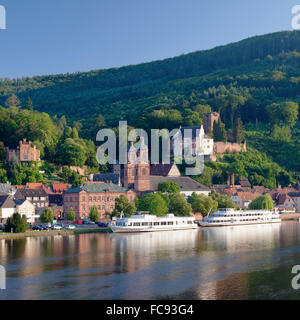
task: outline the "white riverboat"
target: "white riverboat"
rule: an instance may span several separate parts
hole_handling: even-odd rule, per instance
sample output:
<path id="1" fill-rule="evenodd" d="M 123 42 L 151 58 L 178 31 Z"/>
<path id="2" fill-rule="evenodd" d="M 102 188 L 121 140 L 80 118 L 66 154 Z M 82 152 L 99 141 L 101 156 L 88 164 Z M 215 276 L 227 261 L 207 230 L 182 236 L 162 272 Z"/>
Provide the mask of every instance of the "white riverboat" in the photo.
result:
<path id="1" fill-rule="evenodd" d="M 164 217 L 158 217 L 154 215 L 146 214 L 141 215 L 134 215 L 128 218 L 117 218 L 114 223 L 111 224 L 110 227 L 114 233 L 121 233 L 142 232 L 169 231 L 176 230 L 193 229 L 197 229 L 198 227 L 195 221 L 195 217 L 178 217 L 173 214 L 168 214 Z"/>
<path id="2" fill-rule="evenodd" d="M 224 209 L 220 209 L 219 211 L 215 211 L 202 219 L 204 220 L 199 222 L 199 225 L 203 227 L 226 226 L 244 225 L 261 224 L 280 223 L 281 221 L 278 211 L 274 212 L 269 210 L 246 210 Z"/>

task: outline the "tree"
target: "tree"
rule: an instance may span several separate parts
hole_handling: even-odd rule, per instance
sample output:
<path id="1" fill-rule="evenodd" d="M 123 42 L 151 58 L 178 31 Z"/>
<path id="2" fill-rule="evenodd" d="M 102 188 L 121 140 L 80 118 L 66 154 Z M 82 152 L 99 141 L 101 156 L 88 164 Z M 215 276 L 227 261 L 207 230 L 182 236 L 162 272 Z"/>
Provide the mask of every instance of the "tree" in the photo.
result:
<path id="1" fill-rule="evenodd" d="M 267 195 L 263 195 L 258 197 L 252 201 L 249 205 L 249 209 L 252 210 L 273 210 L 274 204 L 273 200 L 272 199 L 268 193 Z"/>
<path id="2" fill-rule="evenodd" d="M 151 213 L 149 214 L 153 214 L 159 216 L 163 216 L 167 213 L 169 209 L 167 204 L 163 196 L 158 193 L 149 193 L 139 198 L 138 197 L 137 208 L 140 211 L 147 211 Z"/>
<path id="3" fill-rule="evenodd" d="M 99 129 L 103 127 L 105 127 L 106 123 L 105 124 L 105 120 L 103 116 L 104 115 L 99 114 L 95 122 L 95 129 Z"/>
<path id="4" fill-rule="evenodd" d="M 210 196 L 213 200 L 217 201 L 218 205 L 217 209 L 218 208 L 234 208 L 236 207 L 232 199 L 227 196 L 228 195 L 222 195 L 218 193 L 214 190 L 213 190 L 210 195 Z"/>
<path id="5" fill-rule="evenodd" d="M 222 141 L 220 142 L 226 142 L 227 140 L 227 135 L 226 131 L 225 126 L 221 121 L 219 118 L 218 122 L 214 121 L 213 132 L 213 137 L 216 142 Z"/>
<path id="6" fill-rule="evenodd" d="M 128 198 L 123 195 L 119 196 L 121 197 L 115 199 L 115 210 L 118 215 L 123 211 L 123 212 L 127 218 L 128 217 L 131 216 L 136 209 L 134 204 L 129 202 Z"/>
<path id="7" fill-rule="evenodd" d="M 83 179 L 81 175 L 76 171 L 72 171 L 72 173 L 69 179 L 69 184 L 70 182 L 72 184 L 72 188 L 75 188 L 81 186 L 83 182 Z"/>
<path id="8" fill-rule="evenodd" d="M 53 221 L 54 217 L 53 212 L 51 208 L 46 208 L 42 213 L 40 216 L 40 221 L 43 223 L 51 223 Z"/>
<path id="9" fill-rule="evenodd" d="M 14 213 L 12 217 L 10 219 L 9 217 L 5 226 L 5 231 L 7 232 L 11 232 L 12 229 L 14 233 L 21 233 L 26 231 L 27 227 L 28 227 L 25 219 L 23 219 L 19 213 Z"/>
<path id="10" fill-rule="evenodd" d="M 95 223 L 99 221 L 100 217 L 99 212 L 96 206 L 94 205 L 91 210 L 89 215 L 89 219 L 94 222 L 95 222 Z"/>
<path id="11" fill-rule="evenodd" d="M 290 127 L 286 126 L 283 126 L 281 127 L 277 125 L 274 125 L 272 128 L 271 133 L 271 137 L 274 141 L 279 142 L 289 142 L 291 139 L 291 132 Z"/>
<path id="12" fill-rule="evenodd" d="M 235 121 L 233 132 L 233 134 L 234 138 L 237 143 L 241 143 L 244 139 L 244 133 L 243 126 L 242 122 L 240 118 L 237 118 Z"/>
<path id="13" fill-rule="evenodd" d="M 285 126 L 294 127 L 298 117 L 298 110 L 299 108 L 298 103 L 290 101 L 285 101 L 287 102 L 275 103 L 271 104 L 266 107 L 267 115 L 268 113 L 270 123 L 273 125 Z"/>
<path id="14" fill-rule="evenodd" d="M 18 97 L 14 94 L 13 94 L 6 100 L 5 105 L 8 107 L 16 107 L 20 105 L 21 103 Z"/>
<path id="15" fill-rule="evenodd" d="M 76 217 L 76 215 L 74 210 L 72 207 L 67 211 L 66 216 L 67 220 L 70 221 L 74 221 Z"/>
<path id="16" fill-rule="evenodd" d="M 170 182 L 166 181 L 165 182 L 159 183 L 158 186 L 158 191 L 164 193 L 178 193 L 180 192 L 180 188 L 178 184 L 174 182 Z"/>
<path id="17" fill-rule="evenodd" d="M 185 200 L 184 195 L 179 193 L 176 193 L 170 196 L 170 206 L 169 210 L 177 216 L 189 216 L 192 210 L 192 208 L 190 204 Z"/>
<path id="18" fill-rule="evenodd" d="M 86 160 L 86 156 L 85 152 L 84 147 L 79 141 L 76 141 L 71 138 L 67 138 L 65 142 L 60 146 L 59 155 L 59 159 L 60 163 L 73 166 L 78 166 L 82 167 L 84 164 Z M 74 131 L 71 128 L 71 132 L 70 134 L 72 135 Z"/>
<path id="19" fill-rule="evenodd" d="M 194 193 L 188 198 L 188 202 L 191 204 L 193 212 L 196 213 L 200 213 L 204 216 L 208 215 L 208 213 L 212 212 L 217 210 L 218 206 L 218 202 L 210 197 L 206 196 L 202 194 L 196 195 L 198 194 Z"/>
<path id="20" fill-rule="evenodd" d="M 26 106 L 25 104 L 24 109 L 28 110 L 33 111 L 34 108 L 33 107 L 32 101 L 30 97 L 29 96 L 26 102 Z"/>

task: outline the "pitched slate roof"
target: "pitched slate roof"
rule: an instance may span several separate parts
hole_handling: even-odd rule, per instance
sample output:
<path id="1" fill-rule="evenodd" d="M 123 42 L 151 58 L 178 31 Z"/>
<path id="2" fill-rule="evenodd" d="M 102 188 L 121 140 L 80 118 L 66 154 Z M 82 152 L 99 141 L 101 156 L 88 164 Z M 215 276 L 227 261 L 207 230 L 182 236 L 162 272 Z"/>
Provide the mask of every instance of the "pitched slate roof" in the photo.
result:
<path id="1" fill-rule="evenodd" d="M 17 199 L 20 199 L 28 197 L 47 197 L 48 195 L 48 194 L 45 190 L 40 188 L 41 189 L 18 189 L 15 195 L 16 200 Z"/>
<path id="2" fill-rule="evenodd" d="M 103 173 L 101 174 L 94 174 L 93 179 L 93 181 L 98 182 L 103 182 L 108 183 L 119 184 L 119 182 L 120 178 L 118 173 Z"/>
<path id="3" fill-rule="evenodd" d="M 161 163 L 159 164 L 155 164 L 151 165 L 150 170 L 150 175 L 157 176 L 168 176 L 170 172 L 174 165 L 177 167 L 175 163 L 165 164 Z M 179 174 L 180 176 L 180 173 Z"/>
<path id="4" fill-rule="evenodd" d="M 15 206 L 15 204 L 12 198 L 8 195 L 0 195 L 0 208 L 14 208 Z"/>
<path id="5" fill-rule="evenodd" d="M 242 177 L 238 179 L 240 180 L 238 181 L 241 186 L 244 187 L 250 187 L 251 189 L 251 185 L 249 181 L 246 177 Z"/>
<path id="6" fill-rule="evenodd" d="M 87 183 L 83 185 L 83 186 L 70 189 L 65 192 L 65 194 L 74 193 L 80 193 L 81 191 L 85 191 L 88 193 L 102 193 L 108 191 L 114 193 L 122 193 L 127 192 L 127 189 L 126 189 L 115 184 L 109 183 Z"/>
<path id="7" fill-rule="evenodd" d="M 190 191 L 194 192 L 199 191 L 211 191 L 209 188 L 199 183 L 193 179 L 189 177 L 167 177 L 151 176 L 150 179 L 151 190 L 155 191 L 158 189 L 158 185 L 163 182 L 174 182 L 178 184 L 182 192 L 186 191 L 186 192 Z"/>

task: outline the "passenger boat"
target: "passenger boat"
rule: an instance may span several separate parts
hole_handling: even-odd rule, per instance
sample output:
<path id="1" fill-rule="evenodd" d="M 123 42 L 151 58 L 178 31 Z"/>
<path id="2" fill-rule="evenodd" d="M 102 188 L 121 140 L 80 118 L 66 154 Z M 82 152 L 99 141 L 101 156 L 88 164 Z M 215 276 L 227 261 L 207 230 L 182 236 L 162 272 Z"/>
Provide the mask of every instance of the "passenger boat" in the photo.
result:
<path id="1" fill-rule="evenodd" d="M 280 223 L 281 220 L 278 212 L 274 212 L 269 210 L 245 210 L 225 209 L 221 209 L 218 211 L 216 211 L 203 218 L 203 221 L 200 221 L 199 224 L 202 227 L 226 226 L 245 225 L 259 224 Z"/>
<path id="2" fill-rule="evenodd" d="M 128 218 L 121 217 L 116 219 L 115 222 L 110 225 L 110 227 L 114 233 L 120 233 L 143 232 L 166 231 L 178 230 L 191 229 L 197 229 L 198 227 L 194 217 L 175 217 L 174 214 L 168 214 L 164 217 L 158 217 L 154 215 L 146 214 L 141 215 L 134 215 Z"/>

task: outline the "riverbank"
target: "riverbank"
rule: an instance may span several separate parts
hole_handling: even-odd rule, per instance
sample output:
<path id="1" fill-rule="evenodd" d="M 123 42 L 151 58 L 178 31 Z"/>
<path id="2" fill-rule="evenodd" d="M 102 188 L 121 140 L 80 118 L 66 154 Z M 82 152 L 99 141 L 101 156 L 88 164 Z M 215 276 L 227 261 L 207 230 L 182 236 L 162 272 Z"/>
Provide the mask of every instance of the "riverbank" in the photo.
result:
<path id="1" fill-rule="evenodd" d="M 30 237 L 38 237 L 59 236 L 65 236 L 82 234 L 103 233 L 112 233 L 111 229 L 109 228 L 79 228 L 81 229 L 69 230 L 60 230 L 38 231 L 30 231 L 23 233 L 0 233 L 0 240 L 11 239 L 16 239 Z"/>

